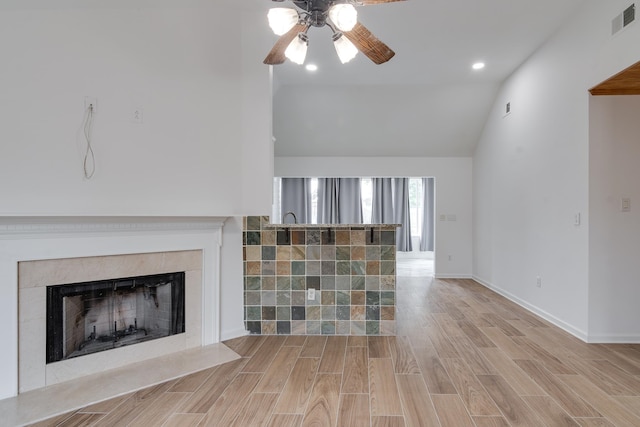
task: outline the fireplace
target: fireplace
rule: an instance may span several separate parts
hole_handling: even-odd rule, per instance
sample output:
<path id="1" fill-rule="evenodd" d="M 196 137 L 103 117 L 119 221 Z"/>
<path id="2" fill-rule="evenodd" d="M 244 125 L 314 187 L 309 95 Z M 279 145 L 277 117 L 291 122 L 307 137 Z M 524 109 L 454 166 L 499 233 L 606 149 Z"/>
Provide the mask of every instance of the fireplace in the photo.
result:
<path id="1" fill-rule="evenodd" d="M 179 251 L 122 254 L 23 261 L 18 262 L 18 276 L 20 325 L 19 330 L 19 391 L 23 392 L 157 357 L 202 346 L 209 326 L 206 308 L 217 301 L 206 296 L 213 295 L 204 285 L 203 250 L 183 250 Z M 50 300 L 59 300 L 54 305 L 66 307 L 57 316 L 74 328 L 56 326 L 57 332 L 51 331 L 47 323 L 50 312 Z M 182 313 L 180 317 L 152 316 L 152 320 L 144 320 L 144 308 L 157 313 L 162 306 L 168 307 L 164 311 Z M 163 283 L 184 283 L 182 295 L 173 295 L 180 292 Z M 61 338 L 56 345 L 51 345 L 50 332 Z M 93 311 L 97 306 L 106 306 L 107 310 Z M 99 347 L 110 351 L 88 352 Z M 118 306 L 118 317 L 114 316 L 114 304 Z M 162 326 L 160 321 L 171 324 L 175 326 Z M 55 349 L 56 356 L 51 356 L 51 348 Z M 72 332 L 77 323 L 79 332 Z M 107 293 L 113 293 L 115 298 L 108 297 Z M 162 328 L 165 336 L 159 337 Z M 175 333 L 165 331 L 173 328 Z"/>
<path id="2" fill-rule="evenodd" d="M 170 273 L 51 286 L 47 286 L 47 363 L 51 363 L 157 339 L 185 332 L 185 272 Z"/>
<path id="3" fill-rule="evenodd" d="M 219 217 L 2 217 L 0 221 L 0 283 L 3 293 L 0 299 L 0 316 L 3 326 L 0 336 L 3 348 L 0 354 L 0 399 L 48 386 L 81 378 L 112 369 L 122 368 L 149 360 L 203 347 L 220 341 L 220 292 L 222 235 L 225 218 Z M 47 364 L 47 287 L 171 273 L 185 272 L 184 332 L 165 337 L 63 360 Z M 228 336 L 239 336 L 243 327 L 241 314 L 228 332 Z M 238 296 L 233 289 L 233 305 L 241 301 L 241 288 Z M 231 240 L 231 252 L 240 249 L 240 245 Z"/>
<path id="4" fill-rule="evenodd" d="M 107 255 L 102 256 L 21 261 L 18 266 L 21 323 L 19 331 L 20 392 L 69 380 L 203 345 L 203 252 L 199 250 L 180 251 Z M 160 319 L 168 317 L 163 315 L 150 320 L 143 320 L 145 304 L 152 313 L 162 306 L 167 306 L 167 311 L 175 310 L 184 314 L 184 319 L 175 320 L 177 333 L 159 337 Z M 56 335 L 57 345 L 51 345 L 48 322 L 50 301 L 57 300 L 55 305 L 65 307 L 57 316 L 60 321 L 51 333 Z M 162 283 L 183 282 L 182 296 L 175 296 L 176 305 L 165 303 L 171 293 L 179 293 Z M 110 349 L 106 351 L 84 352 L 97 347 Z M 58 361 L 50 353 L 64 354 Z M 118 305 L 117 318 L 111 305 Z M 72 332 L 78 323 L 79 332 Z M 119 340 L 110 340 L 111 333 Z M 65 317 L 69 326 L 63 327 Z M 99 306 L 107 309 L 94 311 Z M 145 339 L 153 334 L 154 339 Z"/>

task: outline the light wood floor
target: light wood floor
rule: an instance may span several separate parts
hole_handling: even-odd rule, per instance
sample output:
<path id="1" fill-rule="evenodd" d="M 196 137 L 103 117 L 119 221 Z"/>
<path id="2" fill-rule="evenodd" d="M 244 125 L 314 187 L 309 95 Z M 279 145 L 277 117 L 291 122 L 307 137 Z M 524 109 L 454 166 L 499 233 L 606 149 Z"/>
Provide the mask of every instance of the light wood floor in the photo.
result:
<path id="1" fill-rule="evenodd" d="M 398 337 L 349 337 L 297 336 L 245 337 L 229 341 L 227 345 L 241 355 L 242 359 L 105 402 L 34 425 L 41 426 L 360 426 L 461 426 L 465 427 L 544 426 L 640 426 L 640 345 L 587 345 L 474 282 L 467 280 L 435 280 L 423 277 L 398 277 Z"/>

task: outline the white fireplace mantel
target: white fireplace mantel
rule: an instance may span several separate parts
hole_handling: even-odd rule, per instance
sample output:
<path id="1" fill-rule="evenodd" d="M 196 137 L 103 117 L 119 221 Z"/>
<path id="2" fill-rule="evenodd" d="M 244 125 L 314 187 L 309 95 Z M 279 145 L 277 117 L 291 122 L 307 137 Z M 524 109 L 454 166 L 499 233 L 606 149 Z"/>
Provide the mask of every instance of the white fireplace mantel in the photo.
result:
<path id="1" fill-rule="evenodd" d="M 35 235 L 42 235 L 90 233 L 137 232 L 186 231 L 210 230 L 222 228 L 227 217 L 129 217 L 125 216 L 113 217 L 79 217 L 71 216 L 39 217 L 0 217 L 0 239 L 13 237 L 18 238 L 30 238 Z"/>
<path id="2" fill-rule="evenodd" d="M 220 256 L 222 241 L 222 229 L 227 218 L 221 217 L 0 217 L 0 321 L 2 325 L 0 336 L 4 349 L 0 354 L 0 399 L 17 395 L 19 387 L 19 359 L 18 266 L 18 262 L 72 258 L 199 250 L 203 253 L 202 276 L 202 333 L 201 346 L 220 342 Z"/>

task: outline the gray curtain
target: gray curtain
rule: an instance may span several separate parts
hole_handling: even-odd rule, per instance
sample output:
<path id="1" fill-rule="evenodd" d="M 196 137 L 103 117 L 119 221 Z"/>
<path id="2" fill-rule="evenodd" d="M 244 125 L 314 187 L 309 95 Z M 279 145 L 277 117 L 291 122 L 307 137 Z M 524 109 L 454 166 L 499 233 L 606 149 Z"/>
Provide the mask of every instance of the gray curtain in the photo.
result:
<path id="1" fill-rule="evenodd" d="M 422 178 L 423 198 L 423 212 L 420 245 L 420 251 L 434 251 L 434 228 L 435 212 L 434 189 L 434 178 Z"/>
<path id="2" fill-rule="evenodd" d="M 371 223 L 376 224 L 385 224 L 394 223 L 394 208 L 393 201 L 392 178 L 372 178 L 372 187 L 373 191 L 372 200 L 372 214 Z"/>
<path id="3" fill-rule="evenodd" d="M 317 222 L 320 224 L 331 224 L 338 223 L 338 191 L 339 183 L 337 178 L 318 178 L 318 184 L 317 191 L 318 195 L 317 206 Z"/>
<path id="4" fill-rule="evenodd" d="M 396 236 L 397 250 L 400 251 L 412 251 L 410 215 L 409 192 L 409 178 L 394 178 L 394 200 L 395 222 L 402 225 L 397 230 Z"/>
<path id="5" fill-rule="evenodd" d="M 361 195 L 360 178 L 318 178 L 318 199 L 317 203 L 318 215 L 318 223 L 327 224 L 341 223 L 344 224 L 361 224 L 363 220 Z"/>
<path id="6" fill-rule="evenodd" d="M 362 224 L 363 222 L 362 202 L 360 178 L 339 178 L 338 195 L 338 222 L 342 224 Z"/>
<path id="7" fill-rule="evenodd" d="M 310 178 L 281 178 L 281 213 L 283 216 L 288 212 L 293 212 L 296 216 L 299 223 L 307 223 L 311 221 Z M 293 218 L 289 217 L 285 220 L 289 223 L 293 222 Z"/>

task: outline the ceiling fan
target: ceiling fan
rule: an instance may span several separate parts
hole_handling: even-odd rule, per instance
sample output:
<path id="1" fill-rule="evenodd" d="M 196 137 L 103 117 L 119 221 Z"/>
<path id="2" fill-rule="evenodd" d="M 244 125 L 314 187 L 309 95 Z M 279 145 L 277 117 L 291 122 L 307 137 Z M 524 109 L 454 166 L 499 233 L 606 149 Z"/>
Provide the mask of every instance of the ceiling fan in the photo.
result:
<path id="1" fill-rule="evenodd" d="M 297 8 L 272 8 L 268 14 L 269 24 L 275 34 L 281 36 L 263 62 L 269 65 L 283 64 L 287 58 L 298 64 L 303 64 L 305 59 L 308 45 L 308 38 L 307 33 L 310 27 L 329 27 L 333 33 L 333 40 L 336 51 L 342 63 L 346 63 L 355 57 L 359 50 L 375 63 L 380 64 L 387 62 L 395 55 L 394 51 L 376 37 L 363 25 L 358 21 L 355 6 L 382 4 L 406 0 L 291 0 Z M 279 3 L 285 0 L 272 0 Z"/>

